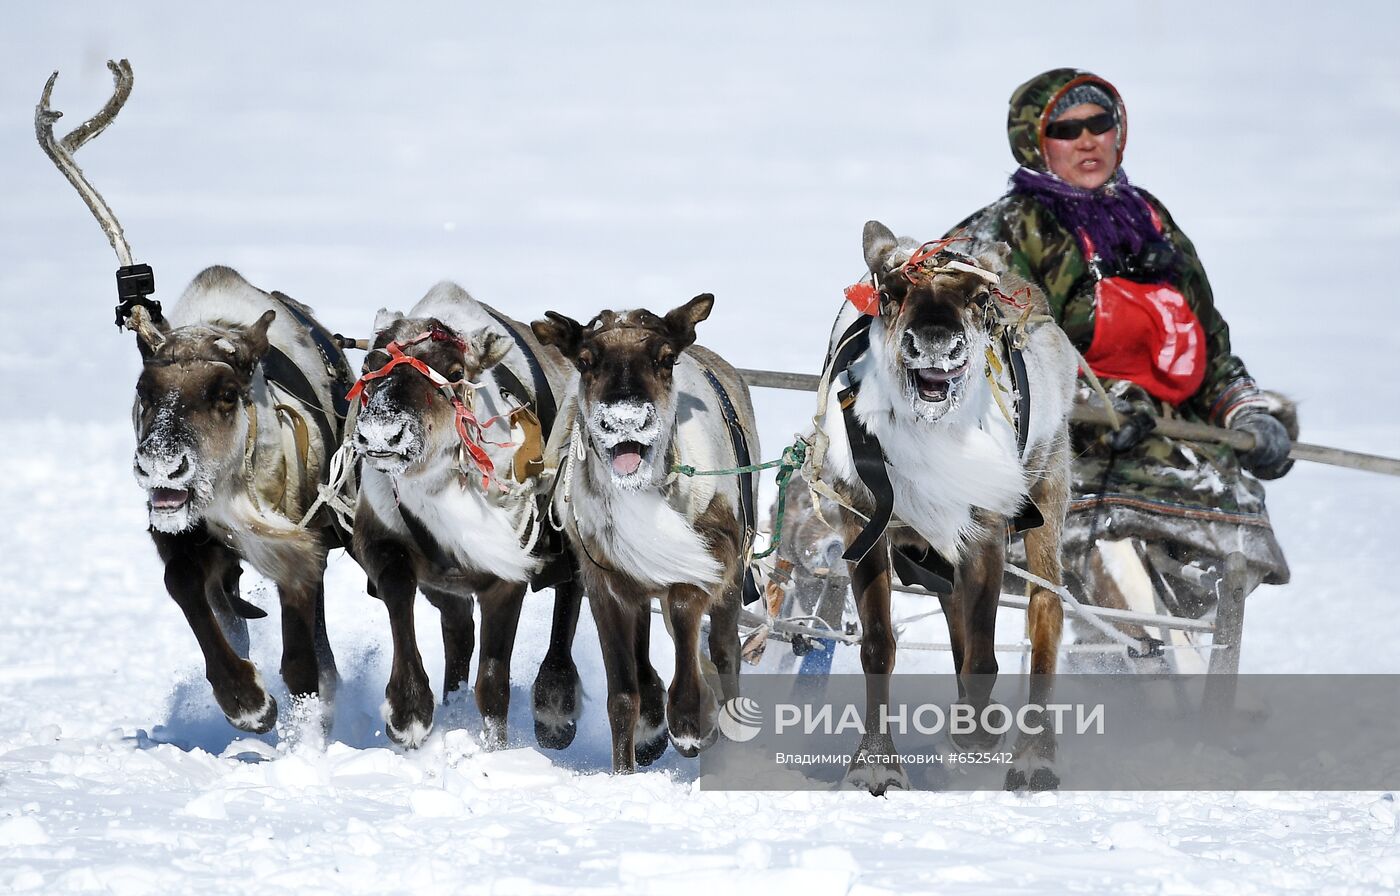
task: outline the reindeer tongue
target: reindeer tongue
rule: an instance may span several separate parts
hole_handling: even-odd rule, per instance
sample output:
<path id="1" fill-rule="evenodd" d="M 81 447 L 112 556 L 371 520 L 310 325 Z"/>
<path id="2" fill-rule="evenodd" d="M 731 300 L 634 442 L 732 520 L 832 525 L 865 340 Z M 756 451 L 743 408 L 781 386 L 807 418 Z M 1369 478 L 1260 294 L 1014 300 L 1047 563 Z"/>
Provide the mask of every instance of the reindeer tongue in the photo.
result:
<path id="1" fill-rule="evenodd" d="M 642 462 L 642 447 L 639 443 L 632 441 L 624 441 L 613 447 L 611 455 L 611 463 L 613 471 L 620 475 L 632 475 L 638 470 Z"/>

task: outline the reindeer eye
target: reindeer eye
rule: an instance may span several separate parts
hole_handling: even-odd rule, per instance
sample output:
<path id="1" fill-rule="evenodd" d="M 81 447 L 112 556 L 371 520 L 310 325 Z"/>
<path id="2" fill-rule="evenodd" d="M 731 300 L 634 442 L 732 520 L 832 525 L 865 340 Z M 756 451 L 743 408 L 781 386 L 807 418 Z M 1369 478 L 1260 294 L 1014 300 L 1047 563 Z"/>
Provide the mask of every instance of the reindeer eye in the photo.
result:
<path id="1" fill-rule="evenodd" d="M 218 399 L 225 404 L 232 405 L 238 403 L 240 396 L 239 391 L 233 387 L 226 387 L 221 392 Z"/>
<path id="2" fill-rule="evenodd" d="M 453 369 L 447 374 L 446 379 L 450 382 L 456 383 L 460 382 L 464 379 L 465 375 L 464 369 L 459 367 Z"/>
<path id="3" fill-rule="evenodd" d="M 673 368 L 677 360 L 677 355 L 668 347 L 664 347 L 655 360 L 655 365 L 660 369 L 668 370 Z"/>
<path id="4" fill-rule="evenodd" d="M 576 366 L 580 372 L 586 372 L 593 366 L 594 360 L 592 353 L 585 350 L 580 352 L 576 358 Z"/>

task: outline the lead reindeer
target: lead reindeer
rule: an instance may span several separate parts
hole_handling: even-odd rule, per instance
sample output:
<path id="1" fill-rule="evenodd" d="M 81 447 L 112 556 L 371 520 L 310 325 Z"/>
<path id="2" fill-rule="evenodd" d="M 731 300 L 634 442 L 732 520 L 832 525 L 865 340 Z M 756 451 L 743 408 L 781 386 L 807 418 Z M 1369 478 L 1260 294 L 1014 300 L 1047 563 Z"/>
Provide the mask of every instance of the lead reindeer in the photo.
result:
<path id="1" fill-rule="evenodd" d="M 848 770 L 847 782 L 876 794 L 908 784 L 883 723 L 896 649 L 890 614 L 892 561 L 901 577 L 940 591 L 962 697 L 979 709 L 986 704 L 998 668 L 993 647 L 1008 528 L 1018 520 L 1024 527 L 1030 572 L 1056 587 L 1060 584 L 1060 542 L 1068 495 L 1070 454 L 1067 427 L 1078 356 L 1055 325 L 1035 325 L 1000 339 L 1003 313 L 1021 314 L 997 286 L 1005 269 L 1005 251 L 967 257 L 938 244 L 901 244 L 885 226 L 873 220 L 865 225 L 862 247 L 872 283 L 849 291 L 852 301 L 839 316 L 827 365 L 836 373 L 845 372 L 851 387 L 829 397 L 825 412 L 830 440 L 822 473 L 857 513 L 843 509 L 853 589 L 863 629 L 861 659 L 867 685 L 866 732 Z M 1040 585 L 1030 586 L 1027 621 L 1031 643 L 1031 703 L 1044 704 L 1050 695 L 1062 622 L 1060 597 Z M 1054 740 L 1049 735 L 1020 738 L 1006 787 L 1054 788 Z M 1042 296 L 1022 293 L 1028 315 L 1047 312 Z M 891 510 L 896 524 L 883 533 L 878 524 Z"/>
<path id="2" fill-rule="evenodd" d="M 343 426 L 335 404 L 350 380 L 344 357 L 305 307 L 282 295 L 258 290 L 228 267 L 211 267 L 198 274 L 165 320 L 154 303 L 127 309 L 143 362 L 132 415 L 137 441 L 132 471 L 147 496 L 150 532 L 165 566 L 165 586 L 186 617 L 204 655 L 207 676 L 219 706 L 233 727 L 258 734 L 273 728 L 278 707 L 248 656 L 247 618 L 267 615 L 238 595 L 241 560 L 277 583 L 283 635 L 282 676 L 292 696 L 315 695 L 322 699 L 322 724 L 330 728 L 330 704 L 338 679 L 325 626 L 322 577 L 329 548 L 341 543 L 326 513 L 303 525 Z M 100 113 L 60 141 L 53 136 L 53 123 L 61 114 L 48 109 L 56 72 L 46 86 L 35 115 L 40 145 L 88 203 L 128 271 L 131 254 L 116 218 L 73 160 L 72 153 L 111 123 L 130 93 L 133 78 L 128 63 L 108 63 L 116 79 L 115 94 Z"/>
<path id="3" fill-rule="evenodd" d="M 413 606 L 418 588 L 440 612 L 445 656 L 444 698 L 467 681 L 474 644 L 472 598 L 481 603 L 481 648 L 475 693 L 489 747 L 504 746 L 509 702 L 510 660 L 527 582 L 541 575 L 542 544 L 548 541 L 542 502 L 548 480 L 543 446 L 571 369 L 558 353 L 541 345 L 527 328 L 480 303 L 454 283 L 439 283 L 405 315 L 381 311 L 360 384 L 365 404 L 356 421 L 352 444 L 362 460 L 354 540 L 374 593 L 387 604 L 395 651 L 384 711 L 389 736 L 399 744 L 416 748 L 431 731 L 434 700 L 415 640 Z M 560 750 L 572 741 L 582 697 L 570 650 L 581 600 L 565 556 L 544 582 L 556 587 L 555 626 L 534 690 L 537 737 L 542 745 Z"/>
<path id="4" fill-rule="evenodd" d="M 662 754 L 668 737 L 683 755 L 694 756 L 717 738 L 717 708 L 713 692 L 701 674 L 699 642 L 703 614 L 710 612 L 709 648 L 725 701 L 738 695 L 738 621 L 746 555 L 751 537 L 745 505 L 750 499 L 738 477 L 677 478 L 669 473 L 676 462 L 709 471 L 743 466 L 742 454 L 758 452 L 755 422 L 747 389 L 733 368 L 708 349 L 695 345 L 695 326 L 708 317 L 714 298 L 706 293 L 661 317 L 648 311 L 602 312 L 586 326 L 554 311 L 531 325 L 540 342 L 555 346 L 580 371 L 571 407 L 572 437 L 555 491 L 554 514 L 562 521 L 578 561 L 599 634 L 606 669 L 614 771 L 629 772 Z M 675 675 L 662 708 L 662 684 L 648 657 L 651 598 L 664 596 L 675 644 Z"/>

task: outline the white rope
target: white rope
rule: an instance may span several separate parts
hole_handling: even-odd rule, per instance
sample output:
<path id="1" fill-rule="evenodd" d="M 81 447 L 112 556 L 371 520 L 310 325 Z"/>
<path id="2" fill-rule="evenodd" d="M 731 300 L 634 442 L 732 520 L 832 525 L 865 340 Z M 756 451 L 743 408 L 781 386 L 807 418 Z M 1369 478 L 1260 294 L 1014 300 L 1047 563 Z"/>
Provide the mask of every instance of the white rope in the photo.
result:
<path id="1" fill-rule="evenodd" d="M 329 460 L 326 482 L 317 484 L 318 496 L 298 524 L 299 528 L 305 529 L 322 506 L 328 507 L 347 531 L 353 531 L 354 505 L 350 503 L 345 493 L 354 468 L 354 451 L 352 440 L 360 404 L 356 401 L 351 403 L 344 425 L 344 435 L 341 444 Z"/>
<path id="2" fill-rule="evenodd" d="M 1088 623 L 1106 636 L 1122 645 L 1138 650 L 1142 647 L 1141 642 L 1123 633 L 1111 625 L 1105 622 L 1083 605 L 1063 586 L 1054 584 L 1034 574 L 1007 562 L 1005 569 L 1012 574 L 1058 595 L 1062 601 L 1068 603 L 1071 609 Z"/>

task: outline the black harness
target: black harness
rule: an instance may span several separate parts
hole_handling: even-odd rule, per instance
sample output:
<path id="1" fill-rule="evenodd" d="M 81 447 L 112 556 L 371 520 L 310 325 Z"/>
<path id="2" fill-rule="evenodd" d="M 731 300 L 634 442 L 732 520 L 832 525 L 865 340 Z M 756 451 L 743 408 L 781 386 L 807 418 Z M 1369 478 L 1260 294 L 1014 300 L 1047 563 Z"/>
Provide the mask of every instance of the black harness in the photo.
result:
<path id="1" fill-rule="evenodd" d="M 751 466 L 752 462 L 746 437 L 731 398 L 711 369 L 702 365 L 701 369 L 717 397 L 723 418 L 731 438 L 736 459 L 736 466 L 741 468 Z M 756 505 L 752 471 L 738 473 L 740 506 L 745 530 L 745 544 L 741 548 L 746 551 L 756 529 Z M 751 567 L 746 564 L 743 583 L 743 603 L 747 605 L 757 601 L 760 595 Z"/>
<path id="2" fill-rule="evenodd" d="M 309 410 L 321 432 L 328 453 L 340 444 L 349 405 L 346 395 L 355 381 L 346 357 L 331 333 L 303 311 L 299 304 L 283 293 L 274 290 L 270 296 L 301 325 L 314 344 L 329 379 L 335 419 L 325 413 L 314 388 L 303 370 L 287 355 L 275 347 L 270 347 L 262 362 L 265 378 L 283 388 L 299 400 Z"/>
<path id="3" fill-rule="evenodd" d="M 842 559 L 858 563 L 877 544 L 894 516 L 894 492 L 883 450 L 877 438 L 858 421 L 854 410 L 860 383 L 854 382 L 837 394 L 856 475 L 873 497 L 875 506 L 869 520 L 844 553 Z M 913 549 L 890 545 L 891 563 L 901 582 L 939 593 L 952 593 L 955 578 L 954 564 L 930 547 L 916 555 Z M 1009 332 L 1002 331 L 1003 346 L 1008 357 L 1015 403 L 1018 455 L 1023 456 L 1028 436 L 1030 413 L 1029 383 L 1022 350 L 1016 346 Z M 832 378 L 848 370 L 851 364 L 869 349 L 869 329 L 874 317 L 863 314 L 842 335 L 830 365 Z M 1017 533 L 1040 526 L 1045 520 L 1034 503 L 1028 499 L 1012 523 L 1012 530 Z"/>

